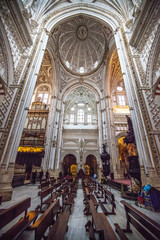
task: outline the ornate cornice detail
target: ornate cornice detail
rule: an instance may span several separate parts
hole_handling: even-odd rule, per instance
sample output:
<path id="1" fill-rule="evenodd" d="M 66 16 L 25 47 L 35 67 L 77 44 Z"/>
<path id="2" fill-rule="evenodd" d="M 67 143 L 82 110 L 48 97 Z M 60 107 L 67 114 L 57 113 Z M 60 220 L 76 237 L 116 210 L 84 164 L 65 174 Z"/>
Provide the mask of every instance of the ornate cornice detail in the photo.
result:
<path id="1" fill-rule="evenodd" d="M 6 0 L 7 1 L 2 0 L 0 3 L 0 13 L 2 22 L 7 36 L 10 47 L 11 53 L 13 58 L 14 70 L 14 83 L 18 83 L 19 78 L 24 65 L 27 53 L 29 49 L 28 47 L 32 44 L 32 39 L 30 33 L 30 28 L 28 20 L 25 19 L 22 12 L 23 8 L 23 4 L 19 1 L 15 0 L 16 1 Z"/>
<path id="2" fill-rule="evenodd" d="M 143 47 L 144 47 L 147 40 L 158 21 L 159 20 L 160 12 L 160 2 L 159 0 L 149 1 L 147 0 L 143 2 L 141 12 L 139 16 L 134 23 L 134 27 L 131 39 L 130 40 L 130 44 L 136 48 L 138 48 L 139 51 L 142 51 Z"/>
<path id="3" fill-rule="evenodd" d="M 21 101 L 19 109 L 20 109 L 18 113 L 14 122 L 14 124 L 13 122 L 14 116 L 17 109 L 18 103 L 19 105 L 19 100 L 23 91 L 23 87 L 26 80 L 27 75 L 32 61 L 32 59 L 35 53 L 37 45 L 39 41 L 41 35 L 39 34 L 36 40 L 35 45 L 29 59 L 28 60 L 26 67 L 25 72 L 21 81 L 19 88 L 15 90 L 9 89 L 10 92 L 11 90 L 10 96 L 12 96 L 11 101 L 8 99 L 7 94 L 5 97 L 2 103 L 2 106 L 0 106 L 0 111 L 4 113 L 4 108 L 6 108 L 5 114 L 3 114 L 3 118 L 2 123 L 5 128 L 6 128 L 6 132 L 3 133 L 0 142 L 0 156 L 2 156 L 2 153 L 4 149 L 5 143 L 7 139 L 9 132 L 10 126 L 13 124 L 13 130 L 10 139 L 10 144 L 12 143 L 15 132 L 18 125 L 19 119 L 24 105 L 24 101 Z M 28 89 L 31 79 L 29 79 L 25 87 Z M 25 91 L 23 97 L 24 100 L 26 97 L 27 91 Z M 6 102 L 8 102 L 8 103 L 7 107 L 5 106 Z M 15 95 L 15 97 L 13 100 L 13 96 Z M 6 119 L 7 118 L 6 122 L 4 119 Z"/>
<path id="4" fill-rule="evenodd" d="M 45 51 L 41 65 L 38 76 L 36 83 L 36 87 L 37 87 L 42 84 L 46 84 L 52 86 L 53 86 L 53 70 L 52 65 L 51 58 L 48 52 L 49 51 Z"/>
<path id="5" fill-rule="evenodd" d="M 91 75 L 91 81 L 94 81 L 100 90 L 104 89 L 104 83 L 105 69 L 104 65 L 102 65 L 99 70 L 96 71 L 93 75 L 92 77 Z"/>
<path id="6" fill-rule="evenodd" d="M 2 16 L 5 20 L 5 22 L 11 30 L 11 32 L 13 28 L 15 33 L 16 32 L 17 37 L 16 42 L 18 42 L 23 50 L 24 47 L 28 47 L 32 45 L 32 39 L 30 33 L 30 25 L 28 20 L 29 16 L 26 12 L 21 1 L 13 0 L 15 1 L 9 0 L 4 0 L 6 1 L 1 1 L 1 11 L 3 11 Z"/>
<path id="7" fill-rule="evenodd" d="M 59 65 L 60 72 L 59 70 L 60 85 L 60 91 L 61 91 L 66 87 L 70 80 L 72 80 L 72 81 L 78 78 L 76 76 L 76 78 L 65 70 L 61 64 L 59 62 L 60 67 Z"/>
<path id="8" fill-rule="evenodd" d="M 150 146 L 152 150 L 154 162 L 156 167 L 157 173 L 158 174 L 160 174 L 160 164 L 159 160 L 158 160 L 160 156 L 159 155 L 155 140 L 156 139 L 152 136 L 154 135 L 149 135 L 149 133 L 152 131 L 152 127 L 150 119 L 148 114 L 146 114 L 147 110 L 145 100 L 144 102 L 144 98 L 141 92 L 140 85 L 138 78 L 133 61 L 129 47 L 128 43 L 126 39 L 125 34 L 126 33 L 122 32 L 124 41 L 128 55 L 129 62 L 134 78 L 135 83 L 137 90 L 139 103 L 143 114 L 146 127 L 146 132 L 147 130 L 149 141 L 150 139 Z M 141 132 L 145 140 L 144 126 L 143 128 L 143 126 L 140 111 L 139 113 L 139 108 L 138 104 L 136 100 L 136 96 L 133 89 L 132 82 L 130 85 L 134 99 L 134 107 L 136 111 L 138 119 L 139 124 L 141 129 Z"/>

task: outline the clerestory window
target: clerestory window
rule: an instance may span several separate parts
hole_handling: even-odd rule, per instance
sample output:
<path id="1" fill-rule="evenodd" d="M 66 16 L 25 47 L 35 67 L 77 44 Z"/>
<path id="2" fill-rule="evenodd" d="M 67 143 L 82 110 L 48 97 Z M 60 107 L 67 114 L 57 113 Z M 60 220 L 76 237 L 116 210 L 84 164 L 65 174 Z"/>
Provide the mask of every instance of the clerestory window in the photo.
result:
<path id="1" fill-rule="evenodd" d="M 79 109 L 77 113 L 77 122 L 80 123 L 84 123 L 84 110 L 80 109 Z"/>
<path id="2" fill-rule="evenodd" d="M 47 104 L 48 102 L 48 98 L 49 94 L 47 93 L 40 93 L 36 96 L 38 96 L 38 98 L 40 98 L 43 103 Z"/>
<path id="3" fill-rule="evenodd" d="M 118 104 L 122 106 L 125 106 L 126 104 L 125 96 L 123 95 L 118 95 Z"/>

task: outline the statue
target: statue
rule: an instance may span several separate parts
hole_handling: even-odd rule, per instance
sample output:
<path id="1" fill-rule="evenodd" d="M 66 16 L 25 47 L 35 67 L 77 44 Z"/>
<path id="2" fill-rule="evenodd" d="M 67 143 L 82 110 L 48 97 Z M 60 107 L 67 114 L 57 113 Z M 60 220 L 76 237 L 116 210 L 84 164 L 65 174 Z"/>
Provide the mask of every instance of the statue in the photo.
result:
<path id="1" fill-rule="evenodd" d="M 103 153 L 99 156 L 101 156 L 102 163 L 103 171 L 102 171 L 104 176 L 108 176 L 110 172 L 110 156 L 106 151 L 105 144 L 103 144 Z"/>
<path id="2" fill-rule="evenodd" d="M 134 132 L 132 124 L 132 122 L 129 116 L 126 115 L 127 120 L 128 124 L 128 126 L 129 132 L 128 130 L 127 135 L 123 140 L 125 144 L 126 142 L 127 146 L 129 143 L 132 143 L 136 145 L 135 139 Z"/>

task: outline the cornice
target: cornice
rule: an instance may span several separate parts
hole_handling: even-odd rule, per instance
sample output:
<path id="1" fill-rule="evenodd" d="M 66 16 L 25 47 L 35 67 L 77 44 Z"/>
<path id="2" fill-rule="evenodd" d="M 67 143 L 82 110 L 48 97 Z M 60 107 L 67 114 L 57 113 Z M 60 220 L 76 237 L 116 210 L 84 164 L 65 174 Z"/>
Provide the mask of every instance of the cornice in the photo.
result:
<path id="1" fill-rule="evenodd" d="M 28 47 L 32 45 L 33 44 L 31 35 L 30 34 L 30 27 L 29 22 L 25 13 L 25 10 L 21 1 L 15 0 L 14 1 L 10 0 L 6 0 L 5 2 L 10 12 L 13 24 L 16 31 L 19 37 L 19 39 L 23 47 Z"/>
<path id="2" fill-rule="evenodd" d="M 131 46 L 132 46 L 139 49 L 139 51 L 141 51 L 146 42 L 151 31 L 153 30 L 154 26 L 159 18 L 160 5 L 160 1 L 159 0 L 155 0 L 151 1 L 145 0 L 142 5 L 141 11 L 138 17 L 134 23 L 133 32 L 130 41 Z"/>

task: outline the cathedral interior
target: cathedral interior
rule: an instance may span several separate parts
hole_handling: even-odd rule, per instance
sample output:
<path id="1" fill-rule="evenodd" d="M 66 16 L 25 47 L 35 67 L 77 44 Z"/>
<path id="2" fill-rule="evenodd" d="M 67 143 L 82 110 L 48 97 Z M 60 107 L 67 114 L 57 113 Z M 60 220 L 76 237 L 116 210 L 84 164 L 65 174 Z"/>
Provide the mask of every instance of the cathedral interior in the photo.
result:
<path id="1" fill-rule="evenodd" d="M 83 186 L 83 178 L 92 179 L 96 173 L 97 183 L 116 182 L 127 182 L 136 179 L 141 186 L 150 185 L 159 192 L 160 188 L 160 0 L 44 0 L 0 0 L 0 7 L 0 199 L 5 208 L 16 202 L 15 193 L 16 189 L 34 187 L 33 177 L 36 183 L 45 177 L 47 172 L 50 178 L 59 179 L 68 175 L 74 179 L 80 178 Z M 90 239 L 85 236 L 76 239 Z M 72 235 L 66 239 L 75 239 Z M 143 239 L 138 237 L 129 239 Z M 37 187 L 33 191 L 37 193 Z"/>

